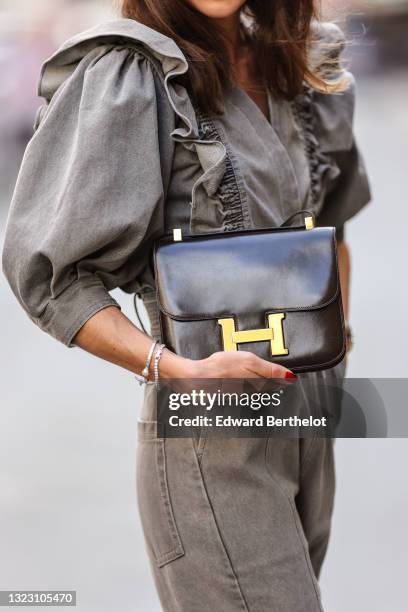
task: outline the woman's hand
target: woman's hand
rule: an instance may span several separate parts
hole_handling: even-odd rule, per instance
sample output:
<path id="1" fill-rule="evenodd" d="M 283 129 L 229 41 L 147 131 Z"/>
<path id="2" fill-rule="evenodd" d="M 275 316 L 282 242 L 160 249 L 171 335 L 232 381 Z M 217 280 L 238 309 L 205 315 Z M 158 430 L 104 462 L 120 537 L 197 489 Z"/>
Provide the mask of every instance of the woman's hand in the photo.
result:
<path id="1" fill-rule="evenodd" d="M 296 375 L 286 368 L 277 364 L 267 361 L 250 352 L 245 351 L 229 352 L 216 352 L 206 359 L 198 360 L 191 360 L 182 358 L 166 350 L 163 354 L 160 365 L 160 373 L 162 378 L 187 379 L 236 379 L 259 378 L 273 378 L 296 379 Z"/>

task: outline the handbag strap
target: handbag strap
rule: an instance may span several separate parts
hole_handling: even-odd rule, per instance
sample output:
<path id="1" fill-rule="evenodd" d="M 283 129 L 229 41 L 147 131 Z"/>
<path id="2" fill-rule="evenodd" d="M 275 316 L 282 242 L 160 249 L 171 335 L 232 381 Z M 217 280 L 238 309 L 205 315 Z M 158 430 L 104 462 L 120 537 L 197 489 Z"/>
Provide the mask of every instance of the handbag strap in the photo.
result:
<path id="1" fill-rule="evenodd" d="M 303 215 L 303 219 L 305 222 L 306 217 L 311 217 L 313 221 L 313 225 L 317 224 L 316 223 L 316 218 L 315 213 L 309 210 L 305 209 L 300 209 L 302 210 L 297 211 L 289 216 L 288 218 L 284 220 L 280 226 L 281 227 L 286 227 L 296 216 Z"/>
<path id="2" fill-rule="evenodd" d="M 140 313 L 138 307 L 137 301 L 139 297 L 139 293 L 134 293 L 133 298 L 133 304 L 136 317 L 141 330 L 145 333 L 147 334 L 148 333 L 141 318 Z"/>

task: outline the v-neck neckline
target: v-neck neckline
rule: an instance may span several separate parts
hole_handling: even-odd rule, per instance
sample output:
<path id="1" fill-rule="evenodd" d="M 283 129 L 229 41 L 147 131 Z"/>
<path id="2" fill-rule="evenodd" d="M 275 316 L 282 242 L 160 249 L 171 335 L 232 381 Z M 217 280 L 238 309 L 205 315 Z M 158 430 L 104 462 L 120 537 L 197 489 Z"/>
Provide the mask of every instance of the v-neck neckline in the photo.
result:
<path id="1" fill-rule="evenodd" d="M 292 191 L 288 200 L 292 202 L 298 201 L 301 209 L 297 177 L 293 160 L 290 155 L 287 147 L 281 137 L 280 131 L 278 128 L 279 116 L 272 97 L 271 91 L 267 89 L 269 116 L 269 120 L 258 105 L 249 95 L 246 91 L 238 86 L 234 85 L 231 89 L 231 104 L 237 108 L 245 117 L 260 140 L 267 148 L 270 151 L 274 150 L 274 157 L 276 158 L 279 151 L 282 163 L 277 165 L 277 171 L 282 177 L 287 176 L 281 180 L 281 186 L 282 192 Z M 293 192 L 295 188 L 296 193 Z"/>
<path id="2" fill-rule="evenodd" d="M 271 128 L 273 129 L 272 120 L 272 110 L 271 97 L 270 92 L 268 88 L 266 89 L 268 109 L 268 116 L 266 116 L 262 109 L 259 106 L 246 91 L 242 88 L 236 85 L 232 86 L 232 90 L 240 96 L 253 111 L 257 114 L 261 121 L 265 123 Z"/>

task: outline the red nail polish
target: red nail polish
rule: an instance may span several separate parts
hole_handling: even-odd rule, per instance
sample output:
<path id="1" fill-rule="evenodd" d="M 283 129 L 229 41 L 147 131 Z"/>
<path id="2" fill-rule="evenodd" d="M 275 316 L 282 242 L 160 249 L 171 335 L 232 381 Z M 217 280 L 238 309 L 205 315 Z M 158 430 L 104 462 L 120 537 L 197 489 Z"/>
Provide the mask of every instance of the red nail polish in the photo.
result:
<path id="1" fill-rule="evenodd" d="M 285 379 L 297 379 L 298 377 L 293 372 L 289 371 L 285 373 Z"/>

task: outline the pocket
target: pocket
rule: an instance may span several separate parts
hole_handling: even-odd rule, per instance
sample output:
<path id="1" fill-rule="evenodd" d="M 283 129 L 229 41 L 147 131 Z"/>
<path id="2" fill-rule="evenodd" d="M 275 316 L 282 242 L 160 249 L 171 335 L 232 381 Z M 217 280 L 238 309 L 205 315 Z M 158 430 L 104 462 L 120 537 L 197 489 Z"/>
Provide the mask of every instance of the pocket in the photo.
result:
<path id="1" fill-rule="evenodd" d="M 159 568 L 167 564 L 184 555 L 184 549 L 182 544 L 174 515 L 168 483 L 167 473 L 165 441 L 163 438 L 158 438 L 156 433 L 157 423 L 152 421 L 138 421 L 137 481 L 138 505 L 147 547 Z"/>

